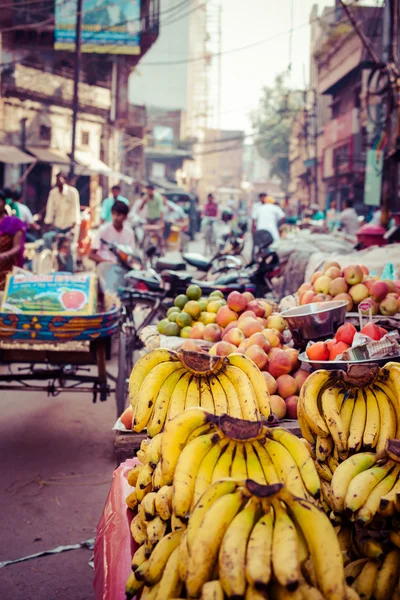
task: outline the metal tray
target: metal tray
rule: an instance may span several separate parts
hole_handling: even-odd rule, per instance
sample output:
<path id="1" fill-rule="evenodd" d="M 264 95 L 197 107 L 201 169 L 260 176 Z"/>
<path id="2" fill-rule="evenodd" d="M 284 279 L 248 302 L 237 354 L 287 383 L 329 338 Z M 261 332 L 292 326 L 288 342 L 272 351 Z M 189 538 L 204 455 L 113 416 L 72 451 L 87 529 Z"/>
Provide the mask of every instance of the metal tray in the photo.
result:
<path id="1" fill-rule="evenodd" d="M 400 362 L 400 355 L 392 356 L 383 358 L 354 361 L 313 361 L 308 358 L 305 352 L 304 352 L 299 355 L 299 360 L 310 366 L 314 370 L 320 370 L 320 369 L 332 371 L 335 370 L 340 370 L 347 371 L 348 367 L 352 365 L 359 365 L 378 364 L 379 366 L 383 366 L 389 362 Z"/>

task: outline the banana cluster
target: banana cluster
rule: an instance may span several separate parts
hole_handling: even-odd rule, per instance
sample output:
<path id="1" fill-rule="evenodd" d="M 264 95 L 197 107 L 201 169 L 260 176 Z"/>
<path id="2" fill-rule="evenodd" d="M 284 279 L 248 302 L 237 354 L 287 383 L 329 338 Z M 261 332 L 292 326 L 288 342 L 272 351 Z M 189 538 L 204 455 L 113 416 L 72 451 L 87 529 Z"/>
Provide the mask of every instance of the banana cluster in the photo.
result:
<path id="1" fill-rule="evenodd" d="M 347 584 L 357 593 L 360 598 L 367 600 L 400 600 L 400 550 L 397 548 L 390 550 L 383 559 L 371 559 L 365 558 L 359 559 L 349 564 L 345 568 L 345 575 Z"/>
<path id="2" fill-rule="evenodd" d="M 148 559 L 141 551 L 141 563 L 131 575 L 131 580 L 142 581 L 143 589 L 141 600 L 151 598 L 166 600 L 173 598 L 199 598 L 206 600 L 227 598 L 292 600 L 343 600 L 353 597 L 346 586 L 340 547 L 333 527 L 327 517 L 309 500 L 297 498 L 281 484 L 262 486 L 251 480 L 239 482 L 229 478 L 214 483 L 206 490 L 189 517 L 186 529 L 169 533 L 161 539 Z"/>
<path id="3" fill-rule="evenodd" d="M 237 418 L 254 421 L 271 418 L 270 398 L 265 379 L 252 360 L 240 354 L 233 354 L 228 357 L 218 357 L 196 352 L 184 351 L 175 352 L 165 349 L 156 349 L 143 356 L 135 365 L 130 376 L 129 387 L 130 402 L 133 408 L 133 431 L 140 432 L 147 428 L 148 436 L 153 437 L 162 431 L 165 423 L 189 407 L 201 407 L 211 413 L 218 415 L 227 414 Z"/>
<path id="4" fill-rule="evenodd" d="M 308 377 L 301 390 L 298 406 L 298 418 L 303 436 L 308 443 L 310 452 L 319 463 L 318 470 L 321 478 L 329 482 L 339 463 L 350 455 L 363 451 L 383 452 L 388 439 L 399 437 L 400 433 L 400 366 L 395 363 L 388 363 L 383 369 L 379 369 L 375 378 L 369 385 L 357 387 L 347 384 L 338 373 L 321 370 L 315 372 Z"/>

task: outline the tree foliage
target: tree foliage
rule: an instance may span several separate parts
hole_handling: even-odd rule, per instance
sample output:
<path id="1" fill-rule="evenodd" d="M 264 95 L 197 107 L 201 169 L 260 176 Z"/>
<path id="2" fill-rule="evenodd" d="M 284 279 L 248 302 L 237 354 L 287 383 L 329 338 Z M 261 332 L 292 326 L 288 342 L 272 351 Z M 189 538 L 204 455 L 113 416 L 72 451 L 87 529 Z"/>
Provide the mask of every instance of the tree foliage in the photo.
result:
<path id="1" fill-rule="evenodd" d="M 298 91 L 290 90 L 286 83 L 286 74 L 278 74 L 273 87 L 264 87 L 258 111 L 253 114 L 252 123 L 257 133 L 255 144 L 259 154 L 271 164 L 271 174 L 279 177 L 282 183 L 283 190 L 287 190 L 289 182 L 289 141 L 291 128 L 294 116 L 302 106 L 302 100 L 301 95 Z"/>

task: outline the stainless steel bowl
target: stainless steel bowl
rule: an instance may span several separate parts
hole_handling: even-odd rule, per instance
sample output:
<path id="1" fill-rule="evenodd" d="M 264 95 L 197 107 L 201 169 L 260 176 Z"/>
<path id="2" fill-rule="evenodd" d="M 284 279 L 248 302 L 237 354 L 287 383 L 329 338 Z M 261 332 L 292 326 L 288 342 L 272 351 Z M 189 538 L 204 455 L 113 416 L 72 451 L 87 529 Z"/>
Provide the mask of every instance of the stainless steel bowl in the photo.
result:
<path id="1" fill-rule="evenodd" d="M 347 301 L 329 301 L 323 302 L 313 303 L 283 311 L 281 314 L 285 319 L 296 343 L 301 346 L 305 346 L 308 341 L 328 338 L 336 333 L 338 327 L 343 324 L 346 316 Z"/>

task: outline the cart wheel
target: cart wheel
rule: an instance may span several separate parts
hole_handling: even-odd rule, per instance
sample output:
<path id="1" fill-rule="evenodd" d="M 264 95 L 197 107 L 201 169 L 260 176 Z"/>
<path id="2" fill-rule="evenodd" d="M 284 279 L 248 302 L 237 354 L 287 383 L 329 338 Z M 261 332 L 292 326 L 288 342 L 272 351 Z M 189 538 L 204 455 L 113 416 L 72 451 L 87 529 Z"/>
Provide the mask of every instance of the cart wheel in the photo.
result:
<path id="1" fill-rule="evenodd" d="M 125 409 L 128 391 L 128 381 L 133 365 L 133 339 L 132 334 L 121 331 L 119 337 L 118 364 L 118 371 L 115 392 L 116 399 L 117 417 L 121 415 Z"/>

